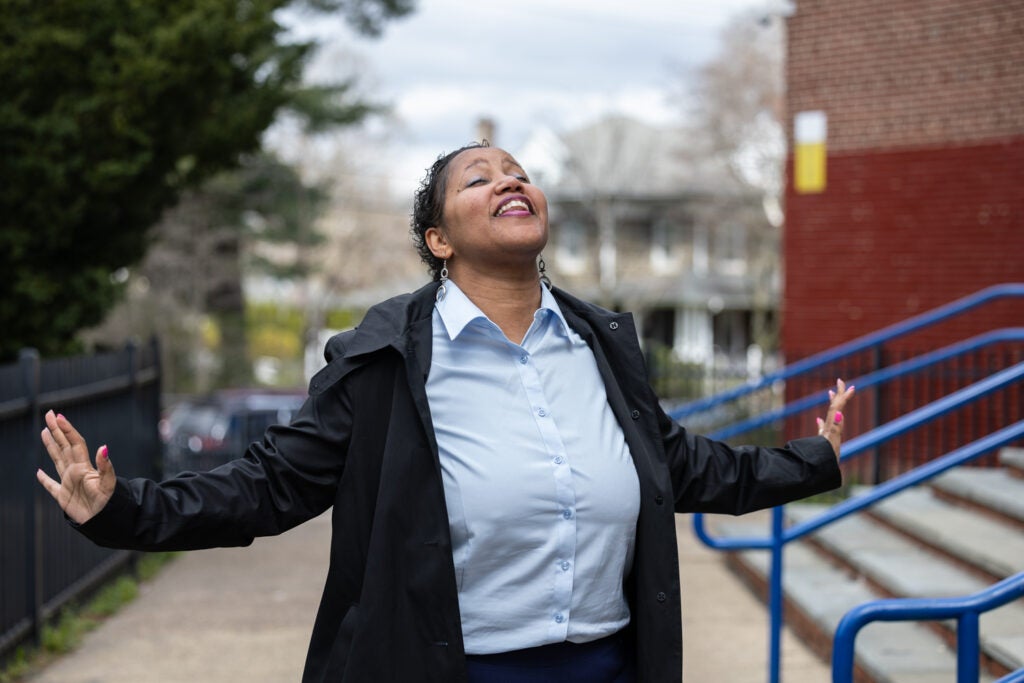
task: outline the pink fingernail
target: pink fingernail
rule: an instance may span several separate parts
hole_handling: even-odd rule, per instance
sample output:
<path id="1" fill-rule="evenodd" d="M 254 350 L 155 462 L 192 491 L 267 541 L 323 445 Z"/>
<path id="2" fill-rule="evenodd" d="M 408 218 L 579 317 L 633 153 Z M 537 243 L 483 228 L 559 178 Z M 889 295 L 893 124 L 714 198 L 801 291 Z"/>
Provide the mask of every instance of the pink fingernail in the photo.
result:
<path id="1" fill-rule="evenodd" d="M 58 418 L 62 418 L 67 419 L 65 418 L 64 418 L 63 414 L 58 413 L 57 416 Z"/>
<path id="2" fill-rule="evenodd" d="M 837 425 L 841 423 L 843 419 L 843 415 L 840 411 L 836 411 L 834 414 L 834 421 Z"/>
<path id="3" fill-rule="evenodd" d="M 108 453 L 108 449 L 106 445 L 102 445 L 100 449 L 100 456 L 106 459 L 107 458 L 109 457 Z"/>

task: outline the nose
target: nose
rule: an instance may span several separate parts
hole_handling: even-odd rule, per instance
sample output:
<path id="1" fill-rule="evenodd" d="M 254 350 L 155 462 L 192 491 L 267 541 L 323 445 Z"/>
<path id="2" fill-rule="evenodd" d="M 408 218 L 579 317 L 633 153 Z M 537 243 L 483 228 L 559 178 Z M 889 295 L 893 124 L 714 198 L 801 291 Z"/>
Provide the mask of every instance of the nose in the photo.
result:
<path id="1" fill-rule="evenodd" d="M 522 190 L 523 184 L 522 180 L 514 175 L 506 174 L 497 184 L 495 190 L 496 193 L 500 194 L 512 191 L 518 191 Z"/>

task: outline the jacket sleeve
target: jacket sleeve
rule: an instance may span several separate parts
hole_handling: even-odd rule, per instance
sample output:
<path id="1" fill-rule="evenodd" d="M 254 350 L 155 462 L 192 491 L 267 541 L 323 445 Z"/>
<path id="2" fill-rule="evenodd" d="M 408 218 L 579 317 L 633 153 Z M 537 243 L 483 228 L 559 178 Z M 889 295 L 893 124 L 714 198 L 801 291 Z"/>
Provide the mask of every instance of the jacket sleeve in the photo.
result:
<path id="1" fill-rule="evenodd" d="M 337 484 L 342 474 L 351 430 L 351 404 L 343 382 L 338 382 L 331 390 L 309 397 L 290 424 L 270 426 L 262 441 L 251 444 L 244 456 L 208 472 L 183 474 L 162 482 L 119 478 L 112 498 L 100 513 L 77 528 L 80 532 L 101 546 L 147 550 L 184 550 L 224 546 L 248 546 L 255 537 L 278 534 L 325 511 L 333 502 Z"/>
<path id="2" fill-rule="evenodd" d="M 841 484 L 841 476 L 836 456 L 830 442 L 819 436 L 793 440 L 781 448 L 746 446 L 735 447 L 697 435 L 691 434 L 659 409 L 659 423 L 668 460 L 677 512 L 704 512 L 736 515 L 785 503 L 836 488 Z"/>

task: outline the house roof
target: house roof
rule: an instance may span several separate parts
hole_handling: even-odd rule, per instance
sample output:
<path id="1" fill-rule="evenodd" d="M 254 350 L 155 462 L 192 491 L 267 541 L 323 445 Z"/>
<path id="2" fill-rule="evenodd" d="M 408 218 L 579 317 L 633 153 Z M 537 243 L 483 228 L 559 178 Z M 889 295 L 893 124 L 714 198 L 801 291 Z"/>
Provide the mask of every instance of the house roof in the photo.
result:
<path id="1" fill-rule="evenodd" d="M 681 127 L 659 127 L 624 116 L 610 116 L 584 127 L 559 135 L 545 128 L 534 131 L 518 157 L 552 198 L 567 198 L 600 195 L 663 197 L 698 194 L 750 195 L 751 189 L 731 174 L 726 161 L 701 152 L 702 146 L 694 143 L 694 134 Z"/>

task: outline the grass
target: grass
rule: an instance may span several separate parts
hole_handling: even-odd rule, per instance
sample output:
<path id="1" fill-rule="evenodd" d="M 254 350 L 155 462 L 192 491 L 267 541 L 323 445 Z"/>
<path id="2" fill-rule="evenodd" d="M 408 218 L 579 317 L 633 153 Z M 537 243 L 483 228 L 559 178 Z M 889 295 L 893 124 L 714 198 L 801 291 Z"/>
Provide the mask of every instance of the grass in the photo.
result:
<path id="1" fill-rule="evenodd" d="M 121 575 L 95 593 L 90 600 L 83 605 L 72 604 L 61 610 L 57 618 L 43 627 L 40 647 L 20 647 L 0 666 L 0 683 L 16 683 L 25 677 L 41 669 L 60 656 L 74 650 L 80 643 L 84 636 L 138 596 L 140 584 L 151 580 L 177 553 L 148 553 L 141 556 L 136 568 L 135 576 Z"/>

